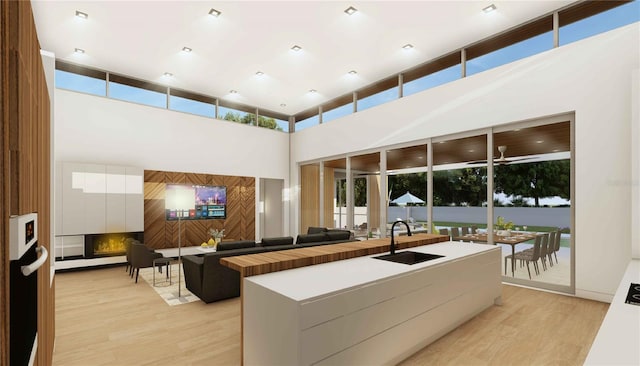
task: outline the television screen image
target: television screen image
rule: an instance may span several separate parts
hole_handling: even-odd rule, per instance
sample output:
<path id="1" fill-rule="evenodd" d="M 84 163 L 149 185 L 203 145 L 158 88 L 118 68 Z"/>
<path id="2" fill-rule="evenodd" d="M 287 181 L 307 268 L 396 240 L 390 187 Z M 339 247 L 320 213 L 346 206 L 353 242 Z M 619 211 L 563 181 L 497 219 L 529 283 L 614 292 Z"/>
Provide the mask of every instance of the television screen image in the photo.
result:
<path id="1" fill-rule="evenodd" d="M 178 210 L 170 208 L 166 208 L 166 220 L 176 220 L 179 218 L 185 220 L 226 219 L 226 204 L 227 200 L 226 193 L 226 186 L 187 185 L 185 184 L 166 184 L 166 191 L 185 189 L 193 189 L 195 192 L 195 200 L 193 203 L 193 208 L 182 210 Z"/>

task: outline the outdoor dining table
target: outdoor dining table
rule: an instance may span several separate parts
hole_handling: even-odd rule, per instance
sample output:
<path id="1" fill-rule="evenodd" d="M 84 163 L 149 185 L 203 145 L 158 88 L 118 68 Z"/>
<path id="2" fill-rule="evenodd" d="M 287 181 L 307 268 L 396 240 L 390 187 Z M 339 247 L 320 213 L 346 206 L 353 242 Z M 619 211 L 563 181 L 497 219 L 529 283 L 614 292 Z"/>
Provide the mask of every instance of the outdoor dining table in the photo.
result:
<path id="1" fill-rule="evenodd" d="M 499 244 L 506 244 L 511 245 L 512 251 L 512 260 L 511 262 L 512 276 L 515 276 L 515 262 L 513 259 L 515 256 L 515 245 L 537 238 L 535 233 L 521 232 L 513 232 L 511 235 L 507 236 L 498 235 L 494 233 L 493 237 L 494 243 Z M 453 241 L 459 241 L 476 242 L 485 243 L 489 241 L 487 233 L 477 233 L 475 234 L 468 234 L 452 238 Z"/>

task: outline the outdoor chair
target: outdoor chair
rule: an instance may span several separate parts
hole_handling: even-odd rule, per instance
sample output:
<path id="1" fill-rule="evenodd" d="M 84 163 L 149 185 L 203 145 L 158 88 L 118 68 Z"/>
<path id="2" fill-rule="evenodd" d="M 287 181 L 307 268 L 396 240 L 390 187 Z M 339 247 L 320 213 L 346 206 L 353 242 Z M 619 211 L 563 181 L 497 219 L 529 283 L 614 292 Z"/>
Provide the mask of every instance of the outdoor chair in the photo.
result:
<path id="1" fill-rule="evenodd" d="M 443 229 L 439 229 L 439 233 L 440 235 L 444 235 L 449 236 L 449 230 L 446 228 L 441 228 Z"/>
<path id="2" fill-rule="evenodd" d="M 478 227 L 476 226 L 478 225 L 474 225 L 472 226 L 471 227 L 471 234 L 477 234 Z"/>
<path id="3" fill-rule="evenodd" d="M 454 239 L 460 237 L 459 227 L 452 227 L 451 230 L 451 240 L 456 240 Z"/>
<path id="4" fill-rule="evenodd" d="M 470 233 L 469 231 L 469 227 L 463 226 L 461 228 L 461 233 L 464 237 L 464 235 L 468 235 Z"/>
<path id="5" fill-rule="evenodd" d="M 556 260 L 556 263 L 558 263 L 557 253 L 559 250 L 560 249 L 561 237 L 562 234 L 560 229 L 558 228 L 555 233 L 556 234 L 556 238 L 554 250 L 554 256 Z"/>
<path id="6" fill-rule="evenodd" d="M 556 233 L 554 230 L 547 235 L 549 236 L 547 248 L 547 258 L 550 264 L 550 266 L 553 266 L 553 255 L 555 251 L 556 242 L 557 238 Z"/>
<path id="7" fill-rule="evenodd" d="M 542 238 L 541 240 L 540 253 L 540 257 L 542 264 L 543 270 L 547 271 L 545 270 L 547 269 L 546 262 L 548 248 L 549 236 L 548 232 L 543 234 L 540 234 Z"/>
<path id="8" fill-rule="evenodd" d="M 514 256 L 510 255 L 505 256 L 504 266 L 505 276 L 507 272 L 507 259 L 516 260 L 520 260 L 521 263 L 526 262 L 529 278 L 530 280 L 531 278 L 529 262 L 533 262 L 535 274 L 539 276 L 539 268 L 537 262 L 537 260 L 541 258 L 541 243 L 543 240 L 544 234 L 540 235 L 537 235 L 535 240 L 534 245 L 531 251 L 525 250 L 526 251 L 517 252 Z"/>
<path id="9" fill-rule="evenodd" d="M 540 257 L 542 264 L 543 268 L 546 272 L 547 266 L 547 259 L 552 252 L 555 245 L 552 241 L 553 241 L 553 236 L 555 236 L 555 232 L 550 232 L 552 233 L 547 233 L 539 234 L 542 238 L 541 246 L 540 251 Z M 535 248 L 530 248 L 523 251 L 530 254 Z"/>

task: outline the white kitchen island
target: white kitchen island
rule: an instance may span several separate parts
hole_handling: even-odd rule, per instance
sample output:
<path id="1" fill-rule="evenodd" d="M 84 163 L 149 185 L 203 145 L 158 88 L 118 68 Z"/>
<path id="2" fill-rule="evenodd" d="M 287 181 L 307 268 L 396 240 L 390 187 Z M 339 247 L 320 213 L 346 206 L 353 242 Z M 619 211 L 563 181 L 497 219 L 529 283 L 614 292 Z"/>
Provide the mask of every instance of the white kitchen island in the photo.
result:
<path id="1" fill-rule="evenodd" d="M 411 265 L 388 262 L 368 256 L 243 278 L 243 360 L 245 365 L 385 365 L 399 362 L 494 304 L 499 304 L 501 297 L 501 248 L 492 245 L 446 242 L 411 248 L 411 251 L 441 255 L 445 257 Z"/>

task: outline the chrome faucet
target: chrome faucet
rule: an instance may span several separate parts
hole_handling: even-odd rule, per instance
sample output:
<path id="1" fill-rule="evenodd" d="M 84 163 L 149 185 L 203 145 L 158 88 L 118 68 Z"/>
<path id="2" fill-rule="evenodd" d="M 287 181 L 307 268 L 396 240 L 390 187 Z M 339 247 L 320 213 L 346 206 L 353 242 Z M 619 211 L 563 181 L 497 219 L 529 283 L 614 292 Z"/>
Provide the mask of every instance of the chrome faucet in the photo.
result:
<path id="1" fill-rule="evenodd" d="M 407 234 L 408 236 L 412 236 L 412 234 L 409 226 L 406 221 L 398 220 L 392 224 L 391 231 L 390 253 L 391 255 L 395 254 L 395 250 L 394 237 L 394 229 L 396 224 L 400 223 L 404 224 L 407 228 Z"/>

